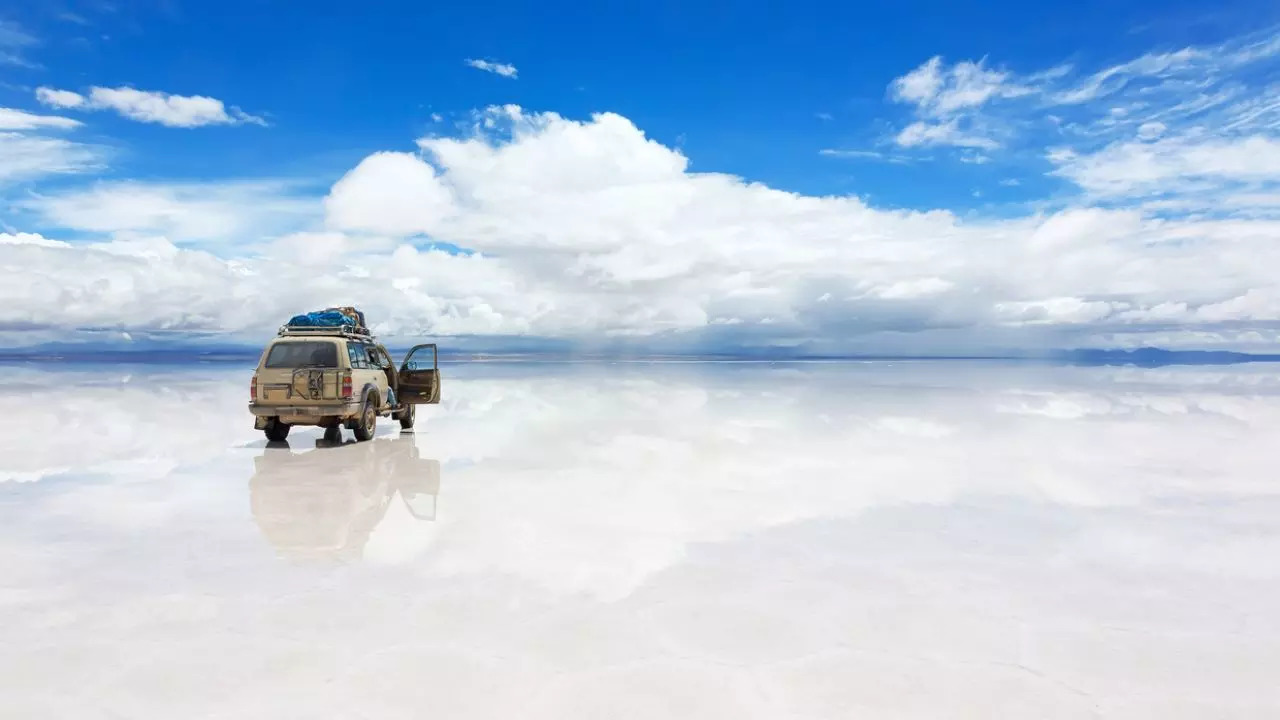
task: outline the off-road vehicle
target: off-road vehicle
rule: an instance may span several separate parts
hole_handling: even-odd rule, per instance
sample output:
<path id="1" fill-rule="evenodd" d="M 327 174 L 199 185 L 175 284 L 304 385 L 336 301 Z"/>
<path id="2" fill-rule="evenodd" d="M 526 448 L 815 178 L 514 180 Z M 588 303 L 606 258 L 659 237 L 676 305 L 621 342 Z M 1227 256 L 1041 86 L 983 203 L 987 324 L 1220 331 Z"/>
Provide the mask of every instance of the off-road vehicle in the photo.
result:
<path id="1" fill-rule="evenodd" d="M 353 430 L 357 440 L 364 441 L 373 438 L 378 417 L 396 418 L 404 430 L 414 427 L 416 405 L 440 402 L 440 378 L 436 344 L 417 345 L 410 350 L 397 370 L 388 351 L 363 328 L 351 327 L 283 327 L 264 350 L 252 379 L 249 409 L 255 417 L 255 428 L 263 430 L 270 441 L 284 441 L 293 425 L 319 426 L 336 431 L 343 427 Z"/>

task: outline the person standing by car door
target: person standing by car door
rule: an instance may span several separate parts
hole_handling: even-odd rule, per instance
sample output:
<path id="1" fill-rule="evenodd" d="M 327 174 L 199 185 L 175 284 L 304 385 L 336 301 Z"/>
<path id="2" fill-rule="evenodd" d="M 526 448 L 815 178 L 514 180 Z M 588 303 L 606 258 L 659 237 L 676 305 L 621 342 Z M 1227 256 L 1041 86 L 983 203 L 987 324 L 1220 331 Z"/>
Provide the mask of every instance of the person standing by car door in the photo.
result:
<path id="1" fill-rule="evenodd" d="M 398 401 L 396 397 L 398 390 L 398 375 L 388 354 L 382 346 L 368 346 L 368 356 L 371 364 L 383 370 L 386 375 L 389 390 L 388 405 L 395 405 Z"/>

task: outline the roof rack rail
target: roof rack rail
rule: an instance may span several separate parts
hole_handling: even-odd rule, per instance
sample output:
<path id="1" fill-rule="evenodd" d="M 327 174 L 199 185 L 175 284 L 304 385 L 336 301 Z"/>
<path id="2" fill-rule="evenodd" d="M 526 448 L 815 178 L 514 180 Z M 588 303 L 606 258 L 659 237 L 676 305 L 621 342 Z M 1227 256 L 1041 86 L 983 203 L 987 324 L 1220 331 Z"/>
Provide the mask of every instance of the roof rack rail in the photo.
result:
<path id="1" fill-rule="evenodd" d="M 284 325 L 279 328 L 277 335 L 281 337 L 288 336 L 338 336 L 362 339 L 369 339 L 373 337 L 368 328 L 356 327 L 351 325 L 333 326 L 294 326 Z"/>

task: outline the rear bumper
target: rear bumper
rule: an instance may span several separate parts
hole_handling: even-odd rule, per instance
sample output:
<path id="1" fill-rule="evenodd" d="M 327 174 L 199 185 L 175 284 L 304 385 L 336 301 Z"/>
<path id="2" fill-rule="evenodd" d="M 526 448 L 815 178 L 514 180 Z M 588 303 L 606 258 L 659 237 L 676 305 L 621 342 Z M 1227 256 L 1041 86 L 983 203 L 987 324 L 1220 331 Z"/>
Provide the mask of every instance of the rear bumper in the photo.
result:
<path id="1" fill-rule="evenodd" d="M 341 416 L 358 413 L 360 409 L 360 402 L 341 402 L 318 403 L 303 405 L 288 405 L 266 404 L 253 402 L 249 403 L 249 409 L 252 414 L 259 417 L 320 417 Z"/>

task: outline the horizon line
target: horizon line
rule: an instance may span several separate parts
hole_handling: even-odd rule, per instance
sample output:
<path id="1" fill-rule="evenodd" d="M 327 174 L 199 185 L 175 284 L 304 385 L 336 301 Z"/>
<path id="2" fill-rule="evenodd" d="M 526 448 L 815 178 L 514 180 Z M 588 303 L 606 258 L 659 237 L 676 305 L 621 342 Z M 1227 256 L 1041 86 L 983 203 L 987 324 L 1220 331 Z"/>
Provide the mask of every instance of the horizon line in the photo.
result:
<path id="1" fill-rule="evenodd" d="M 1212 365 L 1280 362 L 1280 353 L 1254 353 L 1226 350 L 1173 350 L 1146 347 L 1131 349 L 1104 349 L 1092 348 L 1038 351 L 1013 351 L 965 354 L 959 353 L 790 353 L 767 349 L 754 351 L 640 353 L 609 351 L 580 352 L 557 350 L 468 351 L 440 349 L 439 354 L 441 363 L 454 364 L 461 362 L 493 363 L 510 362 L 591 363 L 744 363 L 935 362 L 1007 362 L 1082 365 L 1133 365 L 1151 367 L 1167 365 Z M 126 349 L 122 348 L 73 350 L 61 348 L 0 348 L 0 363 L 121 364 L 168 365 L 184 361 L 233 363 L 258 358 L 262 351 L 245 347 L 217 349 L 179 348 Z M 387 348 L 394 352 L 408 349 Z"/>

